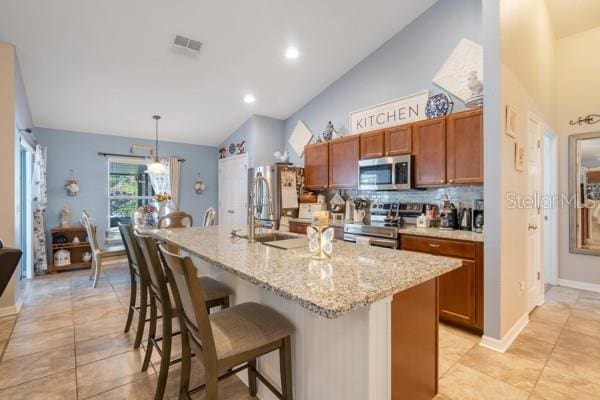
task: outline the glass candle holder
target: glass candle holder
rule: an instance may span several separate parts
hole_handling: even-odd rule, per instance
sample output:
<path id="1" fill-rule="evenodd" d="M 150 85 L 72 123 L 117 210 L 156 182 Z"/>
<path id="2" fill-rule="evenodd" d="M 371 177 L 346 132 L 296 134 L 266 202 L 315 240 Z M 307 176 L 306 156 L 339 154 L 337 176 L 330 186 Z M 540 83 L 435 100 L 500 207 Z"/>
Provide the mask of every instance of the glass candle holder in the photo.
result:
<path id="1" fill-rule="evenodd" d="M 328 226 L 329 224 L 329 211 L 314 211 L 312 214 L 312 225 L 315 226 Z"/>
<path id="2" fill-rule="evenodd" d="M 332 253 L 333 247 L 334 229 L 325 225 L 312 225 L 307 228 L 307 234 L 309 241 L 309 248 L 312 258 L 320 260 L 329 259 Z"/>

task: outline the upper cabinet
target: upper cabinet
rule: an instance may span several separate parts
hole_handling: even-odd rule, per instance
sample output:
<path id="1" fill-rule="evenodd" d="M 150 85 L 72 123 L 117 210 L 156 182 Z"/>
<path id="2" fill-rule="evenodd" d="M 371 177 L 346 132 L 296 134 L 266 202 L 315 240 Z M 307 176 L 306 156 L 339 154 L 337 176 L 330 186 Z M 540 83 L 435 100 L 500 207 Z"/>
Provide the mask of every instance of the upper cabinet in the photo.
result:
<path id="1" fill-rule="evenodd" d="M 325 189 L 329 187 L 329 143 L 324 142 L 305 146 L 304 156 L 305 164 L 305 187 L 308 189 Z"/>
<path id="2" fill-rule="evenodd" d="M 449 184 L 478 184 L 483 183 L 483 121 L 481 108 L 476 110 L 450 115 L 447 119 L 447 133 L 446 137 L 447 145 L 447 180 Z"/>
<path id="3" fill-rule="evenodd" d="M 412 151 L 412 125 L 404 125 L 396 127 L 385 129 L 385 156 L 395 156 L 405 154 L 410 154 Z"/>
<path id="4" fill-rule="evenodd" d="M 385 132 L 381 130 L 360 135 L 360 158 L 363 159 L 383 157 L 385 154 Z"/>
<path id="5" fill-rule="evenodd" d="M 360 135 L 351 135 L 329 142 L 329 188 L 357 188 L 357 168 L 360 157 Z"/>
<path id="6" fill-rule="evenodd" d="M 414 187 L 424 187 L 437 186 L 446 184 L 446 119 L 442 117 L 415 123 L 413 126 L 413 141 L 414 167 L 415 171 L 414 182 Z"/>

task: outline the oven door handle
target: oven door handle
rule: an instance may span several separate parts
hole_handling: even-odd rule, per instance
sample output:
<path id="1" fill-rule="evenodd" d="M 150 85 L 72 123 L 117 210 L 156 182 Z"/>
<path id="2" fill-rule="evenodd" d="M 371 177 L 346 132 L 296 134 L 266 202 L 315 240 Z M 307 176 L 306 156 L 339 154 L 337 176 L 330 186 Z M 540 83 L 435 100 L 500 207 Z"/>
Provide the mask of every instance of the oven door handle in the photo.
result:
<path id="1" fill-rule="evenodd" d="M 395 240 L 387 239 L 371 238 L 368 243 L 372 246 L 389 248 L 396 249 L 397 247 L 397 241 Z"/>

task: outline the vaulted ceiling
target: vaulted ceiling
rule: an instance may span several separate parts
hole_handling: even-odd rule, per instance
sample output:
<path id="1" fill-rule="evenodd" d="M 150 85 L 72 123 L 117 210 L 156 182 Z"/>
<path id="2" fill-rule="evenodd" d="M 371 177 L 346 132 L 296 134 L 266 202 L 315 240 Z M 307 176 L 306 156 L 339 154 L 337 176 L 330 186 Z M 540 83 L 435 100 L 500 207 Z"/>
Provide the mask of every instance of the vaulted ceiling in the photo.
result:
<path id="1" fill-rule="evenodd" d="M 154 127 L 153 114 L 161 114 L 161 139 L 196 144 L 217 145 L 253 113 L 282 119 L 286 118 L 431 6 L 436 0 L 245 0 L 223 1 L 193 0 L 114 0 L 92 1 L 70 0 L 1 0 L 0 5 L 0 39 L 15 44 L 35 125 L 39 127 L 119 135 L 152 139 Z M 199 54 L 173 47 L 172 43 L 176 33 L 203 42 Z M 287 60 L 284 53 L 290 44 L 299 48 L 300 56 L 294 60 Z M 256 98 L 255 104 L 245 104 L 242 98 L 251 92 Z"/>
<path id="2" fill-rule="evenodd" d="M 600 0 L 546 0 L 547 5 L 553 25 L 555 35 L 557 39 L 581 32 L 600 26 Z"/>

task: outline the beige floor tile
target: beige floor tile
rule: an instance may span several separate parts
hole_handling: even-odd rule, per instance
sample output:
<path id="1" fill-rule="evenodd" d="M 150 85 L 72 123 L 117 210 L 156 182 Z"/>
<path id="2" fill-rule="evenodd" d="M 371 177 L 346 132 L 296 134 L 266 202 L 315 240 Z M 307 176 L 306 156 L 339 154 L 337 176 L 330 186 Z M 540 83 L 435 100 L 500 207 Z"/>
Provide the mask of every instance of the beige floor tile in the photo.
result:
<path id="1" fill-rule="evenodd" d="M 453 367 L 440 379 L 439 386 L 439 392 L 443 395 L 455 400 L 519 400 L 528 398 L 528 393 L 517 388 L 511 385 L 481 373 L 463 365 L 459 362 Z"/>
<path id="2" fill-rule="evenodd" d="M 92 397 L 93 400 L 153 400 L 155 391 L 156 381 L 156 376 L 153 375 L 113 389 Z"/>
<path id="3" fill-rule="evenodd" d="M 110 303 L 99 304 L 81 309 L 73 310 L 73 320 L 75 325 L 79 325 L 84 323 L 91 322 L 96 320 L 116 317 L 124 315 L 124 311 L 120 303 L 116 302 L 108 302 Z"/>
<path id="4" fill-rule="evenodd" d="M 544 366 L 545 361 L 534 361 L 510 354 L 506 353 L 503 354 L 495 351 L 486 349 L 480 346 L 476 346 L 460 359 L 460 363 L 472 369 L 512 385 L 524 391 L 528 392 L 532 390 Z"/>
<path id="5" fill-rule="evenodd" d="M 65 312 L 45 315 L 41 315 L 36 318 L 23 318 L 19 317 L 15 326 L 13 333 L 14 336 L 17 336 L 33 334 L 39 334 L 60 328 L 68 329 L 72 329 L 73 325 L 72 313 L 70 310 Z"/>
<path id="6" fill-rule="evenodd" d="M 553 349 L 554 345 L 550 343 L 535 339 L 536 338 L 521 335 L 515 340 L 507 351 L 507 354 L 510 354 L 538 362 L 546 362 Z"/>
<path id="7" fill-rule="evenodd" d="M 600 306 L 591 305 L 586 303 L 578 303 L 572 306 L 570 316 L 586 320 L 600 321 Z"/>
<path id="8" fill-rule="evenodd" d="M 50 315 L 57 314 L 63 314 L 72 311 L 72 307 L 71 300 L 63 301 L 46 304 L 42 307 L 36 304 L 32 305 L 25 304 L 22 308 L 19 315 L 19 320 L 29 319 L 36 320 L 41 317 L 46 317 Z"/>
<path id="9" fill-rule="evenodd" d="M 460 328 L 454 327 L 445 323 L 439 323 L 439 334 L 440 336 L 446 333 L 450 333 L 472 342 L 475 344 L 481 342 L 481 336 L 470 332 Z"/>
<path id="10" fill-rule="evenodd" d="M 598 399 L 600 392 L 600 386 L 572 376 L 566 371 L 557 371 L 547 367 L 543 372 L 532 394 L 531 399 L 566 400 L 589 400 Z"/>
<path id="11" fill-rule="evenodd" d="M 577 352 L 583 355 L 588 356 L 595 357 L 600 359 L 600 336 L 591 336 L 573 331 L 564 329 L 556 345 L 556 349 Z"/>
<path id="12" fill-rule="evenodd" d="M 463 336 L 459 336 L 451 331 L 447 330 L 439 334 L 439 360 L 438 373 L 440 377 L 472 348 L 478 344 Z"/>
<path id="13" fill-rule="evenodd" d="M 565 304 L 574 304 L 577 300 L 582 290 L 570 288 L 558 286 L 553 286 L 545 295 L 545 299 L 551 303 L 555 302 Z"/>
<path id="14" fill-rule="evenodd" d="M 0 398 L 14 400 L 77 400 L 75 372 L 75 368 L 67 371 L 48 376 L 48 377 L 38 379 L 0 391 Z"/>
<path id="15" fill-rule="evenodd" d="M 78 342 L 75 345 L 77 366 L 83 365 L 116 355 L 130 351 L 133 347 L 134 337 L 134 333 L 124 334 L 122 331 L 117 333 Z"/>
<path id="16" fill-rule="evenodd" d="M 587 320 L 582 318 L 570 316 L 565 326 L 565 330 L 567 330 L 600 338 L 600 321 L 592 320 Z"/>
<path id="17" fill-rule="evenodd" d="M 570 310 L 565 308 L 558 308 L 551 305 L 545 305 L 540 307 L 536 307 L 529 317 L 533 321 L 538 321 L 550 324 L 564 325 L 568 318 L 570 314 Z"/>
<path id="18" fill-rule="evenodd" d="M 568 371 L 573 377 L 594 383 L 600 384 L 600 358 L 593 357 L 589 356 L 585 357 L 581 353 L 565 350 L 560 348 L 556 348 L 551 355 L 545 367 L 560 371 Z"/>
<path id="19" fill-rule="evenodd" d="M 583 300 L 593 300 L 600 301 L 600 292 L 597 292 L 585 290 L 581 290 L 581 292 L 578 301 L 579 302 Z"/>
<path id="20" fill-rule="evenodd" d="M 6 388 L 70 369 L 75 367 L 74 351 L 73 346 L 65 346 L 65 347 L 20 357 L 0 363 L 0 389 Z"/>
<path id="21" fill-rule="evenodd" d="M 77 378 L 79 399 L 85 399 L 128 383 L 134 382 L 150 375 L 148 371 L 140 372 L 143 358 L 143 352 L 136 350 L 110 357 L 105 359 L 81 366 L 77 368 Z"/>
<path id="22" fill-rule="evenodd" d="M 521 336 L 531 337 L 535 339 L 547 342 L 553 344 L 557 341 L 561 331 L 562 327 L 556 324 L 549 324 L 544 322 L 538 321 L 530 321 L 524 330 L 522 331 Z"/>
<path id="23" fill-rule="evenodd" d="M 92 306 L 98 305 L 119 302 L 116 294 L 111 288 L 110 292 L 101 293 L 95 294 L 91 294 L 77 297 L 73 295 L 72 302 L 72 306 L 74 311 L 88 308 Z"/>
<path id="24" fill-rule="evenodd" d="M 6 349 L 3 357 L 3 361 L 29 354 L 45 351 L 60 347 L 73 346 L 74 338 L 73 328 L 69 326 L 68 327 L 60 328 L 39 333 L 24 335 L 15 335 L 10 341 Z"/>
<path id="25" fill-rule="evenodd" d="M 123 313 L 122 315 L 115 317 L 92 321 L 77 325 L 75 325 L 75 339 L 77 342 L 112 334 L 123 332 L 126 321 L 126 315 Z"/>
<path id="26" fill-rule="evenodd" d="M 4 317 L 0 318 L 0 341 L 5 341 L 9 339 L 17 318 L 16 316 L 6 316 L 8 317 Z"/>
<path id="27" fill-rule="evenodd" d="M 451 399 L 447 397 L 442 394 L 435 395 L 437 396 L 432 400 L 451 400 Z"/>

